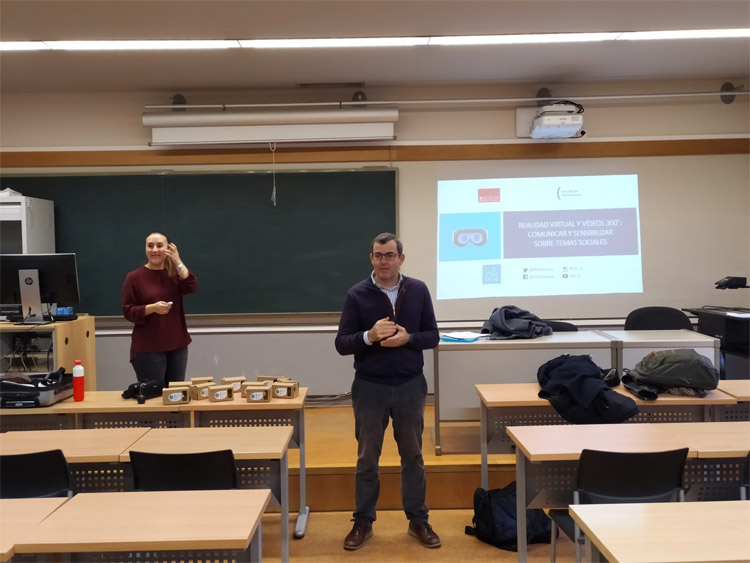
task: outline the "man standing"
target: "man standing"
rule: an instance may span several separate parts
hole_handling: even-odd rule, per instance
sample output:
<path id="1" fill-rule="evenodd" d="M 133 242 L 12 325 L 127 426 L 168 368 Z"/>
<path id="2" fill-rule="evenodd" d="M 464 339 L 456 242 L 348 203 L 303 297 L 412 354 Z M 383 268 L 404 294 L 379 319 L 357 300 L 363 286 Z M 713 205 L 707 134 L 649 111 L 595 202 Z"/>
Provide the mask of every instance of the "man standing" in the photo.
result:
<path id="1" fill-rule="evenodd" d="M 343 355 L 354 354 L 355 378 L 352 387 L 352 396 L 358 452 L 354 525 L 344 542 L 345 550 L 360 549 L 372 535 L 372 525 L 376 518 L 376 506 L 380 490 L 379 461 L 385 431 L 392 417 L 394 435 L 401 458 L 401 492 L 404 511 L 410 522 L 408 532 L 426 547 L 435 548 L 442 544 L 428 522 L 428 510 L 425 504 L 426 482 L 422 450 L 422 438 L 427 387 L 423 371 L 423 350 L 436 347 L 440 339 L 429 292 L 424 282 L 399 274 L 405 258 L 401 241 L 392 233 L 382 233 L 374 238 L 371 247 L 370 259 L 373 269 L 372 275 L 351 288 L 346 297 L 335 342 L 336 350 Z"/>

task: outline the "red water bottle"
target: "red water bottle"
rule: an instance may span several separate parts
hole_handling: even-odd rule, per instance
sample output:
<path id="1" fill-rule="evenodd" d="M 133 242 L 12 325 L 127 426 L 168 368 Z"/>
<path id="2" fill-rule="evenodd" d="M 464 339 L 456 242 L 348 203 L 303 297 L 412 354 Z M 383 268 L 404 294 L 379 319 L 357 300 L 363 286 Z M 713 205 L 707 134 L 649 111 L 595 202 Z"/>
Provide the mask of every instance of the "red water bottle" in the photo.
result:
<path id="1" fill-rule="evenodd" d="M 85 388 L 84 370 L 81 360 L 75 360 L 73 371 L 73 393 L 74 401 L 84 401 L 84 386 Z"/>

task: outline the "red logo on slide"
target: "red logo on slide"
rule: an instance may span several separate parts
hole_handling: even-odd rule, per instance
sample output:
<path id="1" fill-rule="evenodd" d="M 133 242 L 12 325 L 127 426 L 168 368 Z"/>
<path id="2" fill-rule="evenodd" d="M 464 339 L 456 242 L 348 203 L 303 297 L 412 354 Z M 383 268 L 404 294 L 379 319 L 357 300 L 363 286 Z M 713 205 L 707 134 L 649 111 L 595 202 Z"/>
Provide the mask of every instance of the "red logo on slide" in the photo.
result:
<path id="1" fill-rule="evenodd" d="M 483 189 L 478 189 L 478 203 L 493 202 L 500 202 L 500 188 L 487 188 Z"/>

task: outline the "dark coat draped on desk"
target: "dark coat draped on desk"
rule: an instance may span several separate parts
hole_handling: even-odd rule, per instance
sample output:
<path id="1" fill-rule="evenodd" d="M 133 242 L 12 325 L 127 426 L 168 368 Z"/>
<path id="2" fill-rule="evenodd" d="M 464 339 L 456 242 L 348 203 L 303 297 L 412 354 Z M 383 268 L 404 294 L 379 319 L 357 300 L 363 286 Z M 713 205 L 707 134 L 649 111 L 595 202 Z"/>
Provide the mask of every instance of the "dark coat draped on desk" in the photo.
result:
<path id="1" fill-rule="evenodd" d="M 549 400 L 554 409 L 567 421 L 576 424 L 620 423 L 637 414 L 638 410 L 634 400 L 611 390 L 602 378 L 601 370 L 588 355 L 561 355 L 545 363 L 539 368 L 537 376 L 541 389 L 538 396 Z"/>
<path id="2" fill-rule="evenodd" d="M 516 306 L 504 306 L 499 308 L 494 309 L 489 319 L 484 324 L 481 330 L 482 333 L 489 333 L 491 340 L 513 339 L 524 338 L 528 339 L 553 334 L 552 329 L 535 315 Z"/>

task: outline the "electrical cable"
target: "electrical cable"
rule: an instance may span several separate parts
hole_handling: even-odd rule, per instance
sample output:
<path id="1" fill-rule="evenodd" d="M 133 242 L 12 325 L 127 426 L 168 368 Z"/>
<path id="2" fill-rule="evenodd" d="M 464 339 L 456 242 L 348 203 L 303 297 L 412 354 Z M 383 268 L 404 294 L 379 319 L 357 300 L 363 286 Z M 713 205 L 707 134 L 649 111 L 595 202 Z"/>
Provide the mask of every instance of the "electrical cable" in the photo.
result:
<path id="1" fill-rule="evenodd" d="M 577 109 L 577 114 L 580 114 L 584 112 L 584 108 L 582 105 L 572 101 L 566 100 L 559 100 L 547 105 L 572 105 L 576 107 Z"/>
<path id="2" fill-rule="evenodd" d="M 346 392 L 335 395 L 322 395 L 308 396 L 305 403 L 312 404 L 321 404 L 335 401 L 347 398 L 351 396 L 351 392 Z"/>

